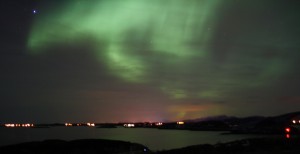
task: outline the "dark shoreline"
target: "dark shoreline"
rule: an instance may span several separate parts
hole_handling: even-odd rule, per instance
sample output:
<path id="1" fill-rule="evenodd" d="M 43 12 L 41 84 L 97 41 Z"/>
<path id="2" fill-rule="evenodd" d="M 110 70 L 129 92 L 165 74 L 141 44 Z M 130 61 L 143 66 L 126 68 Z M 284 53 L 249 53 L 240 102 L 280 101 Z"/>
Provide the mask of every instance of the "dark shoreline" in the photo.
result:
<path id="1" fill-rule="evenodd" d="M 28 142 L 10 145 L 0 147 L 0 153 L 8 153 L 37 154 L 35 153 L 51 154 L 55 153 L 58 154 L 73 153 L 77 154 L 90 153 L 104 153 L 111 154 L 128 153 L 126 152 L 135 153 L 152 153 L 147 147 L 140 144 L 123 141 L 112 140 L 98 139 L 80 139 L 78 140 L 67 141 L 63 140 L 50 140 L 38 141 Z"/>
<path id="2" fill-rule="evenodd" d="M 212 145 L 210 144 L 205 144 L 190 146 L 182 148 L 168 150 L 155 152 L 158 154 L 182 154 L 191 153 L 212 154 L 218 154 L 222 153 L 231 154 L 251 154 L 268 154 L 270 153 L 275 154 L 279 154 L 286 153 L 291 154 L 300 153 L 300 142 L 299 138 L 292 138 L 288 139 L 280 138 L 272 138 L 266 137 L 268 138 L 255 138 L 238 140 L 230 142 L 224 143 L 220 143 Z"/>
<path id="3" fill-rule="evenodd" d="M 300 153 L 300 138 L 293 138 L 287 139 L 275 137 L 273 138 L 269 138 L 255 138 L 232 141 L 232 142 L 213 144 L 206 144 L 196 145 L 175 149 L 159 151 L 153 152 L 145 146 L 140 144 L 122 141 L 99 139 L 85 139 L 68 141 L 60 140 L 49 140 L 34 142 L 29 142 L 5 146 L 0 147 L 0 153 L 23 153 L 27 154 L 36 153 L 79 153 L 137 153 L 175 154 L 187 154 L 192 153 L 211 154 L 224 153 L 229 154 L 234 153 L 238 154 L 243 153 L 251 154 L 272 153 L 278 154 L 285 153 Z"/>

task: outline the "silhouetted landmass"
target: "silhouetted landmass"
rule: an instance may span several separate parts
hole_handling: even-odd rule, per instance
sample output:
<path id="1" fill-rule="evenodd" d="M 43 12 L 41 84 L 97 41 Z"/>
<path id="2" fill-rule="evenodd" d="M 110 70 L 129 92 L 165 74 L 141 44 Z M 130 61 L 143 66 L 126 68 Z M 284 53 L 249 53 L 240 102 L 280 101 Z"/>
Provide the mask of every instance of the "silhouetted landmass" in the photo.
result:
<path id="1" fill-rule="evenodd" d="M 106 123 L 104 124 L 98 124 L 96 125 L 98 129 L 99 128 L 117 128 L 117 125 L 115 124 Z"/>
<path id="2" fill-rule="evenodd" d="M 31 142 L 13 145 L 8 146 L 0 147 L 0 153 L 15 153 L 30 154 L 37 153 L 50 154 L 55 153 L 60 154 L 64 153 L 77 154 L 91 154 L 95 153 L 112 154 L 140 154 L 145 153 L 168 154 L 229 154 L 270 154 L 268 153 L 277 154 L 294 154 L 300 152 L 300 142 L 299 138 L 288 139 L 280 138 L 257 138 L 255 139 L 247 139 L 241 140 L 225 143 L 220 143 L 213 145 L 209 144 L 195 145 L 182 148 L 153 152 L 146 147 L 142 145 L 128 142 L 108 140 L 96 139 L 89 139 L 69 141 L 57 140 L 48 140 L 40 142 Z"/>
<path id="3" fill-rule="evenodd" d="M 0 147 L 0 153 L 10 153 L 35 154 L 39 153 L 48 154 L 63 154 L 68 153 L 73 154 L 73 153 L 77 154 L 81 154 L 83 153 L 88 154 L 99 153 L 108 154 L 131 153 L 139 154 L 140 153 L 151 153 L 151 151 L 146 147 L 140 144 L 133 143 L 121 141 L 108 140 L 98 139 L 84 139 L 80 140 L 69 141 L 57 140 L 48 140 L 40 142 L 32 142 L 24 143 L 13 145 L 8 146 Z"/>
<path id="4" fill-rule="evenodd" d="M 284 128 L 287 126 L 290 126 L 292 119 L 297 118 L 299 115 L 300 117 L 300 112 L 292 112 L 294 113 L 289 113 L 277 116 L 261 118 L 262 119 L 252 120 L 247 121 L 249 122 L 242 123 L 231 129 L 232 133 L 247 133 L 266 134 L 280 134 L 284 132 Z"/>
<path id="5" fill-rule="evenodd" d="M 258 139 L 248 139 L 225 143 L 220 143 L 215 145 L 211 145 L 207 144 L 191 146 L 183 148 L 170 150 L 162 151 L 157 152 L 157 154 L 211 154 L 265 154 L 270 154 L 268 153 L 277 154 L 283 154 L 281 153 L 289 154 L 293 154 L 300 153 L 300 144 L 299 139 L 291 139 L 287 140 L 280 138 L 262 138 Z"/>
<path id="6" fill-rule="evenodd" d="M 187 130 L 210 131 L 230 131 L 231 133 L 242 134 L 280 134 L 284 133 L 284 128 L 291 125 L 291 121 L 296 117 L 299 121 L 300 112 L 292 112 L 294 113 L 289 113 L 277 116 L 270 117 L 254 116 L 242 118 L 235 117 L 222 115 L 222 116 L 209 117 L 190 120 L 185 120 L 185 125 L 177 125 L 175 122 L 171 123 L 166 123 L 162 126 L 158 128 L 162 129 L 178 129 Z M 294 130 L 292 126 L 293 132 L 300 131 L 296 129 Z"/>

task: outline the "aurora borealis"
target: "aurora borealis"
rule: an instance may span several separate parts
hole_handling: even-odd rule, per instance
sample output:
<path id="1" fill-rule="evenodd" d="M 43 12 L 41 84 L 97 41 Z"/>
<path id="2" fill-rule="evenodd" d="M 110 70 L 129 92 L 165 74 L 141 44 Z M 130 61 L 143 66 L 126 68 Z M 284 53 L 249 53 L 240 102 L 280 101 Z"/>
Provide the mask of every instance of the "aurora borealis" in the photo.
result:
<path id="1" fill-rule="evenodd" d="M 300 40 L 300 22 L 298 18 L 299 11 L 296 7 L 300 2 L 296 0 L 244 0 L 106 0 L 66 0 L 58 1 L 42 0 L 38 1 L 28 0 L 24 2 L 18 1 L 7 3 L 22 10 L 10 15 L 14 19 L 22 19 L 26 21 L 16 20 L 10 21 L 14 26 L 7 25 L 8 32 L 1 39 L 3 43 L 1 54 L 2 72 L 1 81 L 2 101 L 7 103 L 1 104 L 0 111 L 4 121 L 87 121 L 105 122 L 182 120 L 223 114 L 240 116 L 257 115 L 273 115 L 297 110 L 300 106 L 299 56 Z M 8 33 L 18 28 L 22 33 Z M 35 14 L 27 10 L 36 10 Z"/>

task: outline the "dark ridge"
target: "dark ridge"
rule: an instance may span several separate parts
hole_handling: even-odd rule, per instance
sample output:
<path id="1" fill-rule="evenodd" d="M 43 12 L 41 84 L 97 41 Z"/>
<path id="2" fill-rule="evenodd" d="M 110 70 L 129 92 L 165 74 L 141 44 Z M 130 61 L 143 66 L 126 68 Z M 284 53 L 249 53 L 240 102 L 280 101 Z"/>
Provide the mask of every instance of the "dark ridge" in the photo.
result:
<path id="1" fill-rule="evenodd" d="M 275 154 L 283 154 L 281 153 L 292 154 L 299 153 L 300 151 L 300 144 L 299 139 L 291 139 L 287 140 L 280 138 L 258 138 L 254 139 L 247 139 L 241 140 L 225 143 L 220 143 L 215 145 L 211 145 L 207 144 L 191 146 L 178 149 L 175 149 L 163 151 L 158 151 L 157 154 L 212 154 L 266 154 L 270 153 Z"/>

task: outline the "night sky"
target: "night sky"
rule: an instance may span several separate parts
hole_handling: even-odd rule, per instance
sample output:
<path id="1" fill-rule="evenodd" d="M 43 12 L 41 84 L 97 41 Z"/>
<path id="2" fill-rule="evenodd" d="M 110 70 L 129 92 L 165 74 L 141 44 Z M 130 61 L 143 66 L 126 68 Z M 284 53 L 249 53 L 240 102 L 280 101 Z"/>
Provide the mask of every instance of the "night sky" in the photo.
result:
<path id="1" fill-rule="evenodd" d="M 219 115 L 245 116 L 258 115 L 270 116 L 300 110 L 300 0 L 294 0 L 1 0 L 0 5 L 1 30 L 0 71 L 0 122 L 82 122 L 159 121 L 191 119 Z"/>

